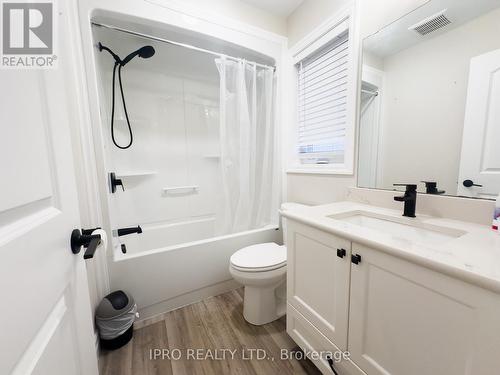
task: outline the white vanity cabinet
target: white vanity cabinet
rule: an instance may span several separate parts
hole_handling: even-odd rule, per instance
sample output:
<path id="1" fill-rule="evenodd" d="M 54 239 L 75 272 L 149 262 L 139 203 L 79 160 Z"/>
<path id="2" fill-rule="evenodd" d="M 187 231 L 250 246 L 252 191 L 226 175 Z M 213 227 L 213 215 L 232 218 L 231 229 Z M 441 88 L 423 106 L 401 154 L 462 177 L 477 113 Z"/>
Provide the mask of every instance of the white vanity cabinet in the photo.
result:
<path id="1" fill-rule="evenodd" d="M 292 220 L 288 220 L 288 304 L 287 331 L 303 350 L 334 350 L 348 351 L 350 360 L 334 365 L 339 375 L 367 374 L 372 375 L 448 375 L 491 375 L 500 373 L 500 295 L 386 253 L 372 249 Z M 323 374 L 333 373 L 326 361 L 314 361 Z M 337 254 L 338 247 L 346 250 L 346 256 L 340 258 Z M 360 261 L 356 264 L 352 262 L 351 255 Z"/>

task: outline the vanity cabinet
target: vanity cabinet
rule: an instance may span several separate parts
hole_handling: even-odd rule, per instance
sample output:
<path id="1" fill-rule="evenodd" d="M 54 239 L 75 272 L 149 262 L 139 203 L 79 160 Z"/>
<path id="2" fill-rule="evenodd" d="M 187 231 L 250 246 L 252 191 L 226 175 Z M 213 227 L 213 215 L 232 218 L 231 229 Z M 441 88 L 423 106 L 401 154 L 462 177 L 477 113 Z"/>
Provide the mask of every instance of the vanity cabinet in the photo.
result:
<path id="1" fill-rule="evenodd" d="M 333 235 L 294 221 L 288 220 L 288 304 L 287 331 L 302 349 L 308 351 L 338 350 L 349 352 L 349 360 L 334 365 L 339 374 L 398 375 L 445 375 L 450 374 L 487 375 L 500 374 L 500 295 L 405 260 Z M 325 360 L 313 361 L 324 374 L 333 373 Z M 343 259 L 337 256 L 338 247 L 347 250 Z"/>

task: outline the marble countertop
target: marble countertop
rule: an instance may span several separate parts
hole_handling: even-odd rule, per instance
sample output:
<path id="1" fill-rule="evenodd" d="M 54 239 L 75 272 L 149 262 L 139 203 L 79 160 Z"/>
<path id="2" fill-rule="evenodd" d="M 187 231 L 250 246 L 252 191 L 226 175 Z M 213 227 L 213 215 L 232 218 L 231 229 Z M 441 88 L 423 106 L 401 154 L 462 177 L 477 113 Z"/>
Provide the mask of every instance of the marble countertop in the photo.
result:
<path id="1" fill-rule="evenodd" d="M 420 215 L 416 218 L 402 218 L 400 211 L 351 202 L 338 202 L 319 206 L 293 208 L 280 213 L 285 217 L 350 240 L 357 243 L 401 258 L 448 275 L 496 292 L 500 294 L 500 234 L 493 231 L 488 226 L 442 218 Z M 409 241 L 404 238 L 329 217 L 353 211 L 360 211 L 392 217 L 398 221 L 402 220 L 409 224 L 414 223 L 420 226 L 432 225 L 464 232 L 461 236 L 457 237 L 438 245 L 421 244 Z"/>

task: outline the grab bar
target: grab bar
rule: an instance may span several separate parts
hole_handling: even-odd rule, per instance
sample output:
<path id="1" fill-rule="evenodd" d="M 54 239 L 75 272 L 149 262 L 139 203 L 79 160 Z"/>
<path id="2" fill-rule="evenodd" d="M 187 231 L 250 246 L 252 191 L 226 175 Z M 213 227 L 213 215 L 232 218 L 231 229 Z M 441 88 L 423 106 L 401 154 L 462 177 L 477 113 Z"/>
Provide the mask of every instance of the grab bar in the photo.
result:
<path id="1" fill-rule="evenodd" d="M 170 193 L 171 192 L 178 193 L 196 192 L 198 191 L 199 187 L 200 186 L 191 185 L 193 186 L 183 186 L 167 187 L 163 188 L 163 193 L 166 194 Z"/>

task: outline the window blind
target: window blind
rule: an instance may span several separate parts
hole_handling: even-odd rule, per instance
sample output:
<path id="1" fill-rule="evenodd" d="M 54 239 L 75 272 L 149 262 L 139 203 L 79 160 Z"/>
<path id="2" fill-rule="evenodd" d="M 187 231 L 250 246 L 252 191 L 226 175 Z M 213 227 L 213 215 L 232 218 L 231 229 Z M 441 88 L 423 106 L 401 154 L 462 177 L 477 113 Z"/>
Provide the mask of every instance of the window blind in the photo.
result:
<path id="1" fill-rule="evenodd" d="M 349 52 L 348 32 L 346 31 L 331 42 L 297 64 L 298 70 L 298 117 L 299 121 L 298 134 L 298 151 L 301 164 L 340 164 L 344 162 L 344 156 L 346 132 Z"/>

